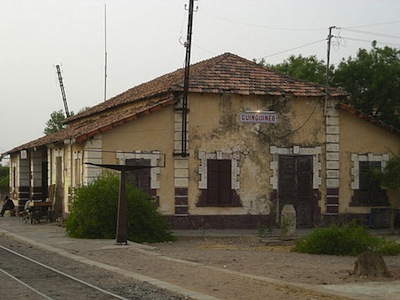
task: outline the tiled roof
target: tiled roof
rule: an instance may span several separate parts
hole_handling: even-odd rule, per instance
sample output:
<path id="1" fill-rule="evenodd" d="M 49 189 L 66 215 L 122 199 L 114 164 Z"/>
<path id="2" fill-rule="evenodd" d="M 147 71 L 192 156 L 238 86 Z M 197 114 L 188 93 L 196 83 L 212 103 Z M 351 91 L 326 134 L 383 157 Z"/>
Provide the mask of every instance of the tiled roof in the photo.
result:
<path id="1" fill-rule="evenodd" d="M 245 95 L 271 95 L 276 96 L 290 94 L 297 96 L 325 96 L 324 86 L 311 83 L 303 80 L 295 79 L 271 70 L 256 63 L 230 53 L 226 53 L 219 56 L 191 65 L 190 70 L 190 79 L 189 84 L 190 92 L 207 93 L 227 93 Z M 138 101 L 166 93 L 183 91 L 184 69 L 178 70 L 132 88 L 123 93 L 112 98 L 79 114 L 68 118 L 67 123 L 71 121 L 114 108 L 127 103 Z M 341 90 L 330 88 L 329 95 L 333 97 L 339 96 L 344 97 L 349 95 Z"/>
<path id="2" fill-rule="evenodd" d="M 47 135 L 38 139 L 12 149 L 7 153 L 13 153 L 18 151 L 73 139 L 78 142 L 86 139 L 99 133 L 174 103 L 170 94 L 183 91 L 184 69 L 178 70 L 132 88 L 125 92 L 67 119 L 67 128 L 53 134 Z M 277 96 L 289 94 L 296 96 L 325 96 L 323 86 L 285 76 L 253 62 L 230 53 L 226 53 L 190 66 L 190 93 L 225 93 L 245 95 L 268 95 Z M 123 105 L 157 97 L 162 100 L 151 101 L 143 106 L 121 110 L 112 109 Z M 329 95 L 333 97 L 348 97 L 347 93 L 337 89 L 329 89 Z M 87 123 L 84 118 L 105 112 L 98 118 L 92 118 Z M 71 121 L 81 119 L 82 124 L 77 125 Z"/>
<path id="3" fill-rule="evenodd" d="M 155 103 L 151 102 L 145 106 L 138 108 L 133 108 L 125 110 L 113 111 L 101 118 L 86 123 L 84 122 L 78 126 L 70 126 L 55 133 L 47 135 L 35 140 L 19 146 L 5 153 L 14 153 L 24 149 L 29 149 L 46 145 L 62 142 L 65 140 L 73 139 L 77 142 L 80 142 L 112 128 L 159 110 L 163 108 L 174 104 L 174 99 L 166 98 Z"/>

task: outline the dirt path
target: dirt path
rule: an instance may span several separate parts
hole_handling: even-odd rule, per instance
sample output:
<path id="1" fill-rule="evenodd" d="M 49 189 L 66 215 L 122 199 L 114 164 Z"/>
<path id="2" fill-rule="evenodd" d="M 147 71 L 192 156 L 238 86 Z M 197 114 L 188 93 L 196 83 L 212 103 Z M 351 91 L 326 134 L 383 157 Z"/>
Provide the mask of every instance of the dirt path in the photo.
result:
<path id="1" fill-rule="evenodd" d="M 133 247 L 122 249 L 114 249 L 97 251 L 93 250 L 80 251 L 75 254 L 123 268 L 133 272 L 138 273 L 190 289 L 211 296 L 222 299 L 341 299 L 337 296 L 323 295 L 298 288 L 291 284 L 286 285 L 281 282 L 319 285 L 332 284 L 338 284 L 367 281 L 367 279 L 351 276 L 355 257 L 340 257 L 302 254 L 290 252 L 290 246 L 268 246 L 257 238 L 248 238 L 186 238 L 174 243 L 164 243 L 152 245 L 153 250 L 143 250 Z M 391 280 L 398 280 L 400 276 L 400 259 L 396 257 L 384 257 L 389 269 L 394 276 Z"/>

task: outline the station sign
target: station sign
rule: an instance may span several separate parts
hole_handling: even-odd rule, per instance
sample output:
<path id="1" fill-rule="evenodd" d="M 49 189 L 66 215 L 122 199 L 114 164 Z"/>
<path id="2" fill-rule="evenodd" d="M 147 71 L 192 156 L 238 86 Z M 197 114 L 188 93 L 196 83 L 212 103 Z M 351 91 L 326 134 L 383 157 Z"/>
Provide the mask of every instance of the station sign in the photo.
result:
<path id="1" fill-rule="evenodd" d="M 242 123 L 277 123 L 277 114 L 270 112 L 240 112 L 239 115 L 239 122 Z"/>
<path id="2" fill-rule="evenodd" d="M 20 158 L 23 159 L 27 159 L 28 158 L 27 151 L 28 150 L 21 150 L 20 153 Z"/>

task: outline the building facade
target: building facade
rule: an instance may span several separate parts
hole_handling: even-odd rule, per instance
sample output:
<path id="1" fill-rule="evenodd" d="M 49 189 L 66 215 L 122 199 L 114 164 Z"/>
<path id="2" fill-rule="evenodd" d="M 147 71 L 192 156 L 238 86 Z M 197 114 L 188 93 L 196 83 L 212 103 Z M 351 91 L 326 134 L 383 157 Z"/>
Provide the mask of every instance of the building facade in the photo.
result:
<path id="1" fill-rule="evenodd" d="M 355 218 L 367 221 L 371 208 L 388 207 L 395 197 L 392 191 L 383 190 L 371 182 L 370 169 L 383 168 L 393 154 L 398 152 L 400 144 L 399 131 L 355 110 L 344 103 L 348 95 L 343 91 L 332 89 L 325 93 L 324 87 L 278 74 L 255 63 L 229 53 L 213 58 L 191 66 L 188 111 L 182 110 L 183 70 L 178 70 L 138 86 L 68 119 L 66 129 L 20 146 L 9 151 L 11 159 L 11 198 L 20 205 L 29 198 L 53 201 L 56 215 L 68 214 L 74 188 L 93 181 L 103 170 L 85 163 L 144 165 L 152 168 L 130 174 L 127 179 L 150 195 L 160 211 L 166 216 L 174 228 L 256 228 L 261 224 L 279 224 L 281 210 L 285 204 L 292 204 L 296 210 L 298 227 L 311 227 L 332 220 Z"/>

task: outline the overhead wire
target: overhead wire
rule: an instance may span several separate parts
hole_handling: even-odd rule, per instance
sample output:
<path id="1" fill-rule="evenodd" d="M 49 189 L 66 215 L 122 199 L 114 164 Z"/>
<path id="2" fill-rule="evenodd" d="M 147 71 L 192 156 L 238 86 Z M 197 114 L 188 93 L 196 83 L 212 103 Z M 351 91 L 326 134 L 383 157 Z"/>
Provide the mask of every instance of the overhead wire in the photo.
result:
<path id="1" fill-rule="evenodd" d="M 319 31 L 326 30 L 326 28 L 289 28 L 277 27 L 262 25 L 248 23 L 234 20 L 221 16 L 209 14 L 211 17 L 233 23 L 252 27 L 269 29 L 273 30 L 288 31 Z M 362 25 L 347 27 L 341 27 L 336 29 L 343 29 L 343 30 L 357 33 L 373 35 L 380 36 L 397 39 L 400 39 L 400 36 L 381 33 L 369 32 L 367 31 L 357 30 L 353 28 L 361 28 L 370 27 L 400 23 L 400 19 L 399 21 L 387 22 L 383 22 L 379 23 Z M 327 39 L 322 39 L 305 44 L 285 50 L 261 57 L 258 59 L 263 59 L 271 57 L 306 47 L 325 41 Z M 354 38 L 345 37 L 338 35 L 336 38 L 344 42 L 337 42 L 337 48 L 341 46 L 341 44 L 345 44 L 346 40 L 351 40 L 371 43 L 372 41 Z M 217 55 L 216 54 L 198 45 L 193 45 L 198 48 L 213 55 Z M 379 42 L 386 45 L 392 45 L 396 46 L 398 45 L 391 43 Z"/>
<path id="2" fill-rule="evenodd" d="M 322 39 L 309 43 L 302 45 L 286 50 L 269 55 L 261 57 L 260 59 L 268 58 L 274 56 L 288 52 L 302 48 L 318 43 L 323 42 L 321 41 L 326 41 L 326 39 Z"/>
<path id="3" fill-rule="evenodd" d="M 341 38 L 343 39 L 356 41 L 361 42 L 363 42 L 371 44 L 373 42 L 372 40 L 368 40 L 362 39 L 353 38 L 342 36 Z M 390 45 L 388 46 L 399 47 L 400 45 L 400 43 L 398 44 L 387 42 L 382 42 L 378 41 L 377 40 L 378 44 Z"/>
<path id="4" fill-rule="evenodd" d="M 219 19 L 224 20 L 229 22 L 238 24 L 252 27 L 269 29 L 285 31 L 319 31 L 326 30 L 326 28 L 291 28 L 275 27 L 263 25 L 252 24 L 238 21 L 227 18 L 221 16 L 213 15 L 209 15 L 212 17 Z"/>
<path id="5" fill-rule="evenodd" d="M 367 35 L 371 35 L 378 36 L 386 37 L 396 39 L 400 39 L 400 36 L 396 35 L 393 35 L 380 33 L 365 31 L 350 29 L 346 28 L 342 28 L 343 30 L 352 32 L 359 33 Z"/>
<path id="6" fill-rule="evenodd" d="M 214 56 L 218 55 L 217 53 L 210 51 L 192 42 L 192 45 L 195 46 L 195 47 L 200 49 L 212 55 L 216 55 Z"/>
<path id="7" fill-rule="evenodd" d="M 393 24 L 400 23 L 400 20 L 396 20 L 398 21 L 387 22 L 377 23 L 375 24 L 361 25 L 349 27 L 346 28 L 348 29 L 358 28 L 371 27 L 385 25 L 389 25 Z"/>

